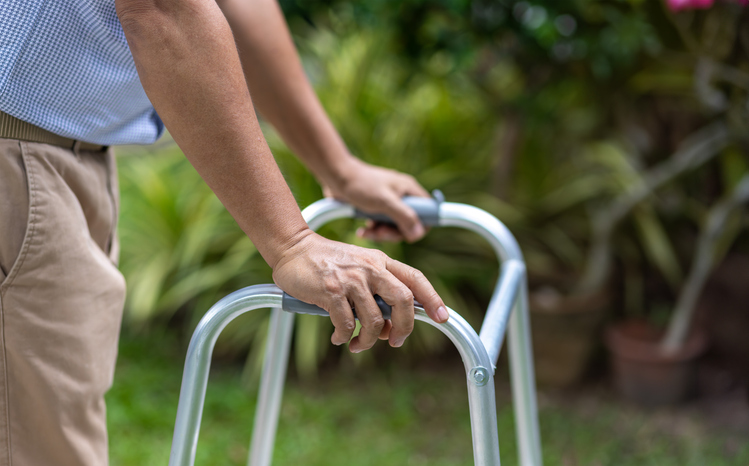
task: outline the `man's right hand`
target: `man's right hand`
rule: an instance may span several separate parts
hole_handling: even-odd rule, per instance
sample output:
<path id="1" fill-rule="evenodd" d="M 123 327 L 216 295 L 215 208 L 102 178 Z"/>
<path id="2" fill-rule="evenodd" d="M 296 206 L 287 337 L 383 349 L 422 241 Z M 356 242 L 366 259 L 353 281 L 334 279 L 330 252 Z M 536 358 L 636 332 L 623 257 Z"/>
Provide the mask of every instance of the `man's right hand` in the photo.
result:
<path id="1" fill-rule="evenodd" d="M 388 339 L 391 346 L 400 347 L 414 328 L 414 298 L 421 303 L 429 316 L 436 322 L 448 321 L 448 313 L 441 298 L 421 272 L 409 266 L 390 258 L 382 252 L 328 240 L 310 231 L 306 236 L 285 251 L 274 267 L 273 278 L 276 284 L 287 293 L 301 300 L 318 306 L 328 311 L 335 328 L 331 340 L 333 344 L 340 345 L 350 340 L 349 350 L 355 353 L 371 348 L 378 339 Z M 385 321 L 373 298 L 376 293 L 393 308 L 391 321 Z M 351 307 L 356 309 L 357 315 L 362 327 L 358 336 L 351 340 L 356 326 Z"/>

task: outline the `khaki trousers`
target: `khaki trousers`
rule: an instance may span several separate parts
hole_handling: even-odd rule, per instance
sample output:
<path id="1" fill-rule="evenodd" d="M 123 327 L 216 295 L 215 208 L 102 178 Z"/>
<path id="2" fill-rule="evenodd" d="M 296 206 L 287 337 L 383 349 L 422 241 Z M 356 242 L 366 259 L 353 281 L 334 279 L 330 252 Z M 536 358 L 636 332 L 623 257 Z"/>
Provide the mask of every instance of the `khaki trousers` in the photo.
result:
<path id="1" fill-rule="evenodd" d="M 125 289 L 124 281 L 115 264 L 118 251 L 115 232 L 118 206 L 116 171 L 112 152 L 74 151 L 51 145 L 0 138 L 0 466 L 99 466 L 108 464 L 108 452 L 104 396 L 112 383 Z"/>

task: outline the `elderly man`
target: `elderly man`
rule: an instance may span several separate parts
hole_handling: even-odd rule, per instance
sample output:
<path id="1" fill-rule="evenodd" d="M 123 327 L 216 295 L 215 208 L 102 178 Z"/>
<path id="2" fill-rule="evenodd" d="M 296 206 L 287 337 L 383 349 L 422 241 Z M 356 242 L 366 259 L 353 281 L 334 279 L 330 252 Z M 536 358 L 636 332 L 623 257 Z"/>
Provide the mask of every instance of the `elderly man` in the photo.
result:
<path id="1" fill-rule="evenodd" d="M 352 156 L 328 119 L 304 75 L 278 5 L 269 0 L 0 0 L 0 466 L 107 465 L 107 441 L 103 395 L 112 382 L 125 285 L 116 267 L 117 247 L 115 232 L 118 202 L 115 167 L 110 145 L 154 142 L 166 126 L 187 157 L 234 217 L 273 270 L 274 281 L 286 292 L 327 309 L 336 328 L 331 341 L 339 345 L 351 340 L 355 326 L 351 305 L 356 307 L 363 329 L 348 345 L 354 353 L 370 348 L 378 338 L 388 339 L 391 346 L 400 346 L 413 328 L 413 297 L 421 301 L 433 319 L 445 322 L 447 314 L 442 301 L 421 273 L 380 253 L 327 240 L 313 233 L 304 221 L 260 131 L 251 100 L 331 194 L 365 210 L 390 214 L 405 239 L 418 240 L 425 232 L 416 215 L 399 199 L 405 195 L 427 195 L 411 176 L 368 165 Z M 384 322 L 371 295 L 378 294 L 394 307 L 392 321 Z M 392 232 L 371 228 L 365 233 L 373 238 L 392 236 Z"/>

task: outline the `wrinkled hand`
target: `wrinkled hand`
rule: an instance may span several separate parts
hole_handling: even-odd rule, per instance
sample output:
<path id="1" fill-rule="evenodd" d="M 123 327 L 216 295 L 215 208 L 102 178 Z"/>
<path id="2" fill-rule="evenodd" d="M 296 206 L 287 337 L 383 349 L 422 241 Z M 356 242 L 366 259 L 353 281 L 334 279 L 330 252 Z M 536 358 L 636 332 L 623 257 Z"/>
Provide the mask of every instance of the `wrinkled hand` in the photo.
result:
<path id="1" fill-rule="evenodd" d="M 340 345 L 350 340 L 349 350 L 355 353 L 371 348 L 378 339 L 388 340 L 392 347 L 400 347 L 414 328 L 414 298 L 422 303 L 428 315 L 436 322 L 445 322 L 449 318 L 443 302 L 424 275 L 416 269 L 390 258 L 383 252 L 332 241 L 311 232 L 286 251 L 275 265 L 273 273 L 274 282 L 282 289 L 294 297 L 327 310 L 336 329 L 331 338 L 333 344 Z M 385 321 L 373 297 L 374 293 L 380 296 L 393 307 L 391 321 Z M 362 327 L 358 336 L 351 340 L 356 325 L 351 308 L 353 304 Z"/>
<path id="2" fill-rule="evenodd" d="M 401 197 L 410 196 L 430 197 L 429 193 L 411 176 L 397 171 L 371 165 L 352 157 L 350 167 L 345 171 L 345 175 L 337 186 L 325 186 L 323 190 L 326 197 L 332 197 L 352 205 L 365 212 L 376 214 L 386 214 L 393 220 L 398 229 L 368 220 L 366 227 L 357 232 L 358 236 L 377 241 L 398 241 L 405 239 L 411 243 L 422 238 L 426 232 L 416 213 L 402 201 Z"/>

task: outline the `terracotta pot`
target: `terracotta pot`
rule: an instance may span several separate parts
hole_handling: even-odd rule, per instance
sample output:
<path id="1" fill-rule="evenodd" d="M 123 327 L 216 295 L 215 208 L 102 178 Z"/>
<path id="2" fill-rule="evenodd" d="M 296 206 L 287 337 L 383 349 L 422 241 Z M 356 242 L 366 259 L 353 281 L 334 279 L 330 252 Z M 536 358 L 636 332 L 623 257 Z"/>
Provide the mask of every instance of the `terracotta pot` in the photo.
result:
<path id="1" fill-rule="evenodd" d="M 604 291 L 589 294 L 571 295 L 563 295 L 549 288 L 534 291 L 530 295 L 531 322 L 536 379 L 540 386 L 567 387 L 580 381 L 588 368 L 592 355 L 599 343 L 600 330 L 605 319 L 609 301 L 609 294 Z"/>
<path id="2" fill-rule="evenodd" d="M 697 358 L 704 353 L 707 347 L 707 340 L 703 332 L 696 331 L 692 333 L 684 346 L 677 351 L 665 354 L 659 345 L 663 333 L 642 321 L 628 321 L 607 328 L 605 340 L 606 345 L 610 351 L 614 378 L 616 387 L 623 396 L 642 405 L 649 406 L 673 405 L 685 401 L 695 394 L 697 382 Z"/>

